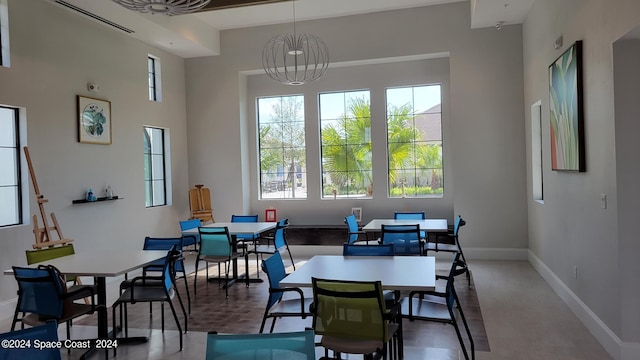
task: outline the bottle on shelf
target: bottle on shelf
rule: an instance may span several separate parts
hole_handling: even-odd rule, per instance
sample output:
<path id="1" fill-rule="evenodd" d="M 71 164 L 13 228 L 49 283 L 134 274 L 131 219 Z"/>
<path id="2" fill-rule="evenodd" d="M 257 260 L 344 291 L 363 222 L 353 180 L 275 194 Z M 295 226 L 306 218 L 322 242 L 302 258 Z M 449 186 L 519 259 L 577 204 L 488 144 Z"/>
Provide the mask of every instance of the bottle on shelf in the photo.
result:
<path id="1" fill-rule="evenodd" d="M 89 201 L 95 201 L 96 199 L 93 193 L 92 188 L 89 188 L 88 192 L 87 193 L 86 200 Z"/>
<path id="2" fill-rule="evenodd" d="M 113 191 L 110 185 L 107 185 L 106 189 L 105 190 L 105 197 L 108 199 L 112 199 L 113 197 Z"/>

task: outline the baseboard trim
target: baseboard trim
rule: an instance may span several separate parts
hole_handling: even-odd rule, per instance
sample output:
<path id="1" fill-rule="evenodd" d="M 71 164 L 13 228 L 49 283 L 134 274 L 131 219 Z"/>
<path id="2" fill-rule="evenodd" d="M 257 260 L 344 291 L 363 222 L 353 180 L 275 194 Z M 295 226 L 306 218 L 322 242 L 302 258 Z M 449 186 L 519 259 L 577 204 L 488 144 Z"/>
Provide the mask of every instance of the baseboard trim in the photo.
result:
<path id="1" fill-rule="evenodd" d="M 614 359 L 627 360 L 640 359 L 640 343 L 623 342 L 583 301 L 569 288 L 532 252 L 528 250 L 528 259 L 530 263 L 556 293 L 569 307 L 572 311 L 604 348 Z"/>
<path id="2" fill-rule="evenodd" d="M 3 321 L 9 320 L 10 321 L 12 320 L 16 306 L 17 301 L 17 297 L 1 302 L 0 303 L 0 318 Z M 4 329 L 0 332 L 5 332 L 9 330 L 10 329 Z"/>

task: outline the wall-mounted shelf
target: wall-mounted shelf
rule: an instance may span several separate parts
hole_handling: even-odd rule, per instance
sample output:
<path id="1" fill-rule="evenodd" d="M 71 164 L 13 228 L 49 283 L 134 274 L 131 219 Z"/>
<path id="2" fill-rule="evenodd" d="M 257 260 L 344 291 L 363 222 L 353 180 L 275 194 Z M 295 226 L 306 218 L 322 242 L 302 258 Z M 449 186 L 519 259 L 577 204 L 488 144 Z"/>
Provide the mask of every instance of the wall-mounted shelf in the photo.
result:
<path id="1" fill-rule="evenodd" d="M 108 201 L 117 200 L 123 199 L 123 198 L 116 196 L 114 196 L 110 198 L 104 197 L 100 197 L 98 198 L 94 201 L 89 201 L 85 199 L 81 199 L 75 200 L 72 201 L 72 204 L 77 204 L 92 203 Z"/>

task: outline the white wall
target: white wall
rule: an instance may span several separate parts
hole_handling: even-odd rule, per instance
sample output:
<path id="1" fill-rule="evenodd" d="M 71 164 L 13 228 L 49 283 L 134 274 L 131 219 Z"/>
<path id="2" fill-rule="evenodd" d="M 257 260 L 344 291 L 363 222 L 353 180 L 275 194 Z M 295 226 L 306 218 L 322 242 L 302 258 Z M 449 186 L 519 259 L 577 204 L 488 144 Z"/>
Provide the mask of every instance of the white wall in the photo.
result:
<path id="1" fill-rule="evenodd" d="M 465 229 L 465 244 L 472 248 L 496 248 L 523 249 L 527 247 L 525 157 L 523 112 L 521 26 L 505 26 L 502 31 L 491 29 L 470 30 L 469 7 L 465 1 L 459 3 L 296 23 L 298 30 L 317 35 L 328 44 L 332 62 L 360 61 L 373 59 L 442 53 L 450 53 L 449 116 L 449 134 L 445 133 L 445 141 L 451 141 L 451 156 L 445 167 L 450 174 L 447 199 L 384 199 L 384 184 L 376 184 L 375 200 L 319 201 L 319 192 L 314 199 L 277 203 L 278 217 L 287 216 L 294 225 L 339 225 L 352 206 L 361 206 L 365 217 L 390 214 L 392 209 L 436 209 L 436 214 L 452 219 L 455 214 L 460 214 L 469 222 Z M 247 95 L 246 77 L 238 73 L 261 68 L 261 52 L 264 45 L 271 37 L 290 30 L 290 24 L 222 31 L 221 35 L 222 53 L 219 57 L 187 60 L 187 101 L 189 129 L 190 178 L 193 183 L 204 183 L 212 189 L 212 200 L 216 219 L 228 219 L 232 213 L 259 213 L 271 203 L 257 201 L 257 185 L 245 187 L 256 168 L 241 165 L 248 155 L 255 162 L 255 152 L 245 146 L 248 142 L 255 146 L 248 130 L 255 131 L 255 122 L 247 120 L 246 105 L 255 100 Z M 386 171 L 386 156 L 374 155 L 374 171 Z M 331 79 L 325 84 L 321 78 L 319 88 L 332 86 Z M 378 211 L 376 205 L 386 201 L 386 207 Z"/>
<path id="2" fill-rule="evenodd" d="M 41 193 L 48 199 L 45 210 L 56 214 L 65 237 L 73 238 L 77 253 L 89 248 L 141 248 L 144 235 L 175 235 L 179 234 L 178 219 L 188 216 L 188 180 L 184 61 L 180 58 L 145 44 L 126 35 L 72 14 L 48 1 L 22 1 L 9 2 L 11 49 L 11 68 L 0 68 L 0 104 L 26 108 L 28 145 Z M 173 206 L 145 209 L 143 166 L 143 124 L 170 128 L 172 158 Z M 86 144 L 77 142 L 77 114 L 76 95 L 84 95 L 111 101 L 113 145 Z M 35 242 L 31 224 L 0 229 L 0 271 L 26 262 L 24 252 Z M 162 63 L 163 103 L 153 103 L 148 100 L 147 57 L 150 53 L 159 57 Z M 72 205 L 72 200 L 82 198 L 89 186 L 99 195 L 108 183 L 123 200 L 92 204 Z M 11 276 L 0 276 L 0 302 L 16 297 L 16 282 Z M 31 195 L 31 214 L 39 213 L 31 185 L 24 190 Z M 88 81 L 100 84 L 100 93 L 89 93 L 86 88 Z"/>
<path id="3" fill-rule="evenodd" d="M 619 240 L 618 216 L 624 216 L 622 212 L 633 211 L 631 206 L 620 207 L 618 202 L 628 195 L 617 186 L 616 171 L 619 175 L 621 163 L 616 161 L 616 149 L 621 147 L 616 138 L 615 127 L 612 43 L 639 23 L 640 2 L 630 0 L 612 1 L 598 0 L 538 0 L 531 9 L 523 26 L 523 35 L 526 124 L 530 123 L 529 106 L 542 99 L 543 128 L 544 190 L 544 204 L 535 203 L 528 195 L 529 229 L 529 247 L 533 255 L 549 272 L 563 291 L 578 304 L 573 308 L 614 358 L 621 358 L 621 348 L 637 347 L 640 336 L 638 311 L 628 312 L 632 301 L 636 306 L 640 302 L 637 293 L 634 298 L 621 297 L 621 290 L 637 284 L 637 267 L 625 265 L 625 259 L 637 260 L 638 248 Z M 562 52 L 576 40 L 583 40 L 585 133 L 586 137 L 586 173 L 571 173 L 550 171 L 548 67 Z M 553 49 L 552 43 L 561 34 L 564 38 L 564 46 L 558 50 Z M 601 208 L 600 194 L 607 194 L 607 209 Z M 637 125 L 626 129 L 636 135 L 638 129 Z M 530 134 L 525 137 L 530 152 Z M 637 220 L 637 209 L 632 217 Z M 578 268 L 574 278 L 574 266 Z M 532 192 L 529 184 L 527 194 Z"/>

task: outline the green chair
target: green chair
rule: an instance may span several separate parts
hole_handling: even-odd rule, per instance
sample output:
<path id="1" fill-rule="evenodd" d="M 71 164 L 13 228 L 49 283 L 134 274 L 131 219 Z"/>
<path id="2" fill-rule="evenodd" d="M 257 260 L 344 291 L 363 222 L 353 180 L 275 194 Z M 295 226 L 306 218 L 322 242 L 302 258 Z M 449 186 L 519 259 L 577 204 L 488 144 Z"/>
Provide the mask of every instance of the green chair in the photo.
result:
<path id="1" fill-rule="evenodd" d="M 322 335 L 320 343 L 325 349 L 325 356 L 328 357 L 328 350 L 332 350 L 339 358 L 341 353 L 356 354 L 363 354 L 366 359 L 372 359 L 377 355 L 387 360 L 388 351 L 392 358 L 394 351 L 389 351 L 387 344 L 392 343 L 401 353 L 402 343 L 401 321 L 393 323 L 398 320 L 398 307 L 387 309 L 380 281 L 365 282 L 336 280 L 312 278 L 314 301 L 311 310 L 313 317 L 313 328 L 318 335 Z"/>
<path id="2" fill-rule="evenodd" d="M 45 261 L 75 254 L 76 253 L 73 247 L 73 244 L 66 244 L 61 246 L 54 246 L 46 248 L 31 250 L 26 250 L 25 253 L 27 257 L 27 264 L 30 265 L 40 263 Z M 66 283 L 72 283 L 71 286 L 67 285 L 67 289 L 69 293 L 76 293 L 77 290 L 87 286 L 92 287 L 96 292 L 96 287 L 93 285 L 82 285 L 79 277 L 73 276 L 65 276 Z M 83 298 L 84 292 L 78 292 L 76 296 L 79 296 L 71 300 L 77 300 Z M 85 304 L 89 303 L 89 299 L 85 299 Z"/>
<path id="3" fill-rule="evenodd" d="M 314 334 L 313 330 L 305 330 L 307 331 L 278 333 L 250 334 L 218 334 L 214 331 L 208 333 L 207 337 L 206 354 L 206 360 L 253 360 L 257 359 L 292 360 L 316 360 L 315 353 Z"/>

